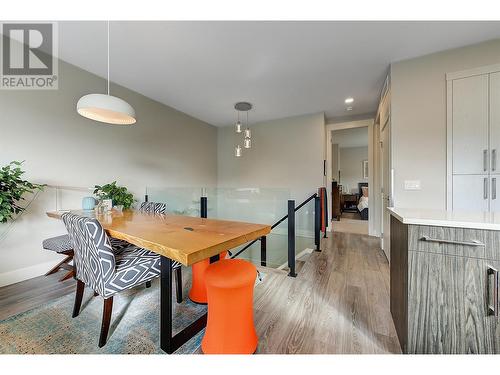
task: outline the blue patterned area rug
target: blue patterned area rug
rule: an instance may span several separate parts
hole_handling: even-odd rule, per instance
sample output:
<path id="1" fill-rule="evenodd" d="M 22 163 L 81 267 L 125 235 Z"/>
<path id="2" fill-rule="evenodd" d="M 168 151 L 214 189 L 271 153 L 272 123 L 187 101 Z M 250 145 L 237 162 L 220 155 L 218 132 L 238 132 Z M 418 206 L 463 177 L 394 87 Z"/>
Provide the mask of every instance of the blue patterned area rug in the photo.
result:
<path id="1" fill-rule="evenodd" d="M 113 303 L 113 311 L 107 344 L 101 349 L 98 345 L 103 305 L 103 298 L 93 296 L 93 292 L 86 287 L 80 314 L 76 319 L 71 317 L 74 299 L 74 294 L 66 295 L 39 307 L 0 322 L 0 353 L 7 354 L 114 354 L 145 354 L 164 353 L 159 346 L 159 280 L 155 279 L 151 288 L 147 289 L 143 286 L 115 295 Z M 206 306 L 194 304 L 184 294 L 184 300 L 180 305 L 173 301 L 174 311 L 173 331 L 178 332 L 206 312 Z M 181 354 L 200 353 L 200 345 L 204 330 L 203 330 L 180 348 L 176 353 Z"/>

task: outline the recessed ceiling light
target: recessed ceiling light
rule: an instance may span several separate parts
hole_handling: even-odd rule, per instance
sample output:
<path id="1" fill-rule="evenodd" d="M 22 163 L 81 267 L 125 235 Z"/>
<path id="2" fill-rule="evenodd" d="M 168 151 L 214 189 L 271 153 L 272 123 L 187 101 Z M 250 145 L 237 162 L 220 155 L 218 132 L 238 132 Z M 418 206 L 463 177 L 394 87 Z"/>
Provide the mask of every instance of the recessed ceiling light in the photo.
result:
<path id="1" fill-rule="evenodd" d="M 353 103 L 354 99 L 351 97 L 349 97 L 345 99 L 345 104 L 348 104 Z"/>

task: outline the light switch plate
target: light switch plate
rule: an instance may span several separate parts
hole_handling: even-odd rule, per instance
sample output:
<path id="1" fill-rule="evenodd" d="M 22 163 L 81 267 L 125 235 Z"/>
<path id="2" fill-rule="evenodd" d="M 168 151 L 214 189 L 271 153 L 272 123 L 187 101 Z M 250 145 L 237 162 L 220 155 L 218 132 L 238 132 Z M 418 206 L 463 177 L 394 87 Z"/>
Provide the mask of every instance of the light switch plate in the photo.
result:
<path id="1" fill-rule="evenodd" d="M 421 184 L 420 180 L 405 180 L 404 182 L 404 186 L 405 190 L 421 190 Z"/>

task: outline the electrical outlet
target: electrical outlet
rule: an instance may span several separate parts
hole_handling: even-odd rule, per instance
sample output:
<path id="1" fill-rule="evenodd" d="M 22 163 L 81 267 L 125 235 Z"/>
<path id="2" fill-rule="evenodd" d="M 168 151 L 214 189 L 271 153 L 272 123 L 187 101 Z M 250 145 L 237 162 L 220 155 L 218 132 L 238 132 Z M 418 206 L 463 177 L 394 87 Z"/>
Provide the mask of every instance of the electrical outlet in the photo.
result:
<path id="1" fill-rule="evenodd" d="M 404 182 L 404 186 L 405 190 L 421 190 L 421 184 L 420 180 L 405 180 Z"/>

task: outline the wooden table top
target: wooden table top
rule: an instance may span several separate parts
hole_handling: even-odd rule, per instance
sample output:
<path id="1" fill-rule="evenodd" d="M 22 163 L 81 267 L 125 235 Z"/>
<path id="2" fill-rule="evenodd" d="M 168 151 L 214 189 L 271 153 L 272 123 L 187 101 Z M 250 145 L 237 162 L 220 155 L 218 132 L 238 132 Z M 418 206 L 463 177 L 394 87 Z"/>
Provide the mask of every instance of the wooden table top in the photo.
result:
<path id="1" fill-rule="evenodd" d="M 180 262 L 187 266 L 266 235 L 270 233 L 271 229 L 270 225 L 183 216 L 173 215 L 159 215 L 144 213 L 133 210 L 125 210 L 121 213 L 114 210 L 107 214 L 96 215 L 93 211 L 72 210 L 73 213 L 85 216 L 97 218 L 109 235 L 147 249 L 159 254 Z M 49 217 L 60 219 L 64 211 L 52 211 L 46 213 Z"/>

